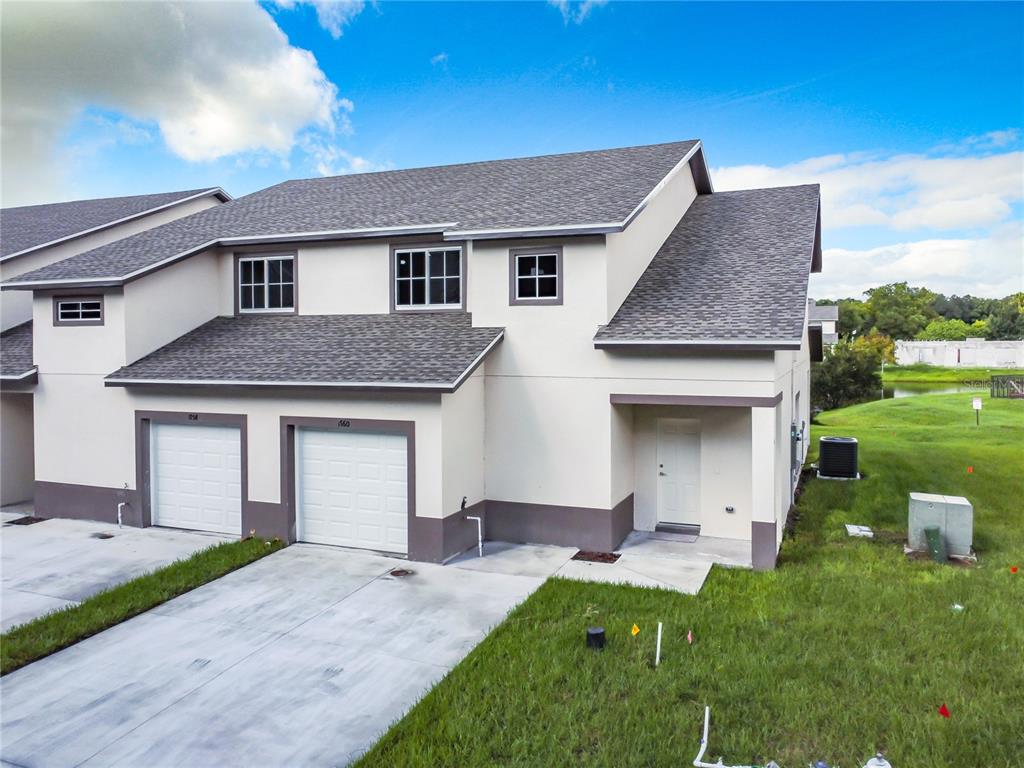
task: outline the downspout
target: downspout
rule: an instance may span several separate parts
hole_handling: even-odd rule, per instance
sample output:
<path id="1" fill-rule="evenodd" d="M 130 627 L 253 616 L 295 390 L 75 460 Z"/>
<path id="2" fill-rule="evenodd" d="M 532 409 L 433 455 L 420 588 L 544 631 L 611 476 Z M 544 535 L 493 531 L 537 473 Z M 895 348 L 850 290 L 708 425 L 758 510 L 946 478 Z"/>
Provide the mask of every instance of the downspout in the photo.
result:
<path id="1" fill-rule="evenodd" d="M 477 525 L 478 541 L 478 557 L 483 557 L 482 544 L 482 518 L 479 516 L 471 516 L 467 515 L 465 519 L 475 521 Z M 467 497 L 463 496 L 461 504 L 460 511 L 464 512 L 467 504 Z"/>

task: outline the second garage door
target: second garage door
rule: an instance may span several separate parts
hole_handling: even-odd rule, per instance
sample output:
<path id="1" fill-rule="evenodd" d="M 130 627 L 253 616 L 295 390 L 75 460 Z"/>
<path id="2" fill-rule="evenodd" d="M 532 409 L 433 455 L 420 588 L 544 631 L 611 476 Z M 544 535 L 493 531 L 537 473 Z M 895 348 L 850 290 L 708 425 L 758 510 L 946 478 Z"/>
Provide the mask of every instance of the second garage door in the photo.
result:
<path id="1" fill-rule="evenodd" d="M 151 513 L 153 525 L 235 534 L 241 534 L 241 466 L 240 429 L 229 427 L 171 424 L 153 424 L 151 428 Z"/>
<path id="2" fill-rule="evenodd" d="M 363 432 L 300 429 L 297 433 L 296 460 L 297 537 L 299 541 L 354 547 L 406 554 L 408 547 L 408 513 L 407 440 L 406 436 Z"/>

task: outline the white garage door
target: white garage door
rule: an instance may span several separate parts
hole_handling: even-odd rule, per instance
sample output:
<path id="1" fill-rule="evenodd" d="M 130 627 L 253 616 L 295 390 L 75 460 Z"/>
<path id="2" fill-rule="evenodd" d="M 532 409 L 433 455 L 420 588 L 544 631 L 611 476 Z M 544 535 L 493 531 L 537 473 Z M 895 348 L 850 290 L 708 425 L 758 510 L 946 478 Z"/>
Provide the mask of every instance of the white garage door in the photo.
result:
<path id="1" fill-rule="evenodd" d="M 151 428 L 151 498 L 152 524 L 156 525 L 233 534 L 241 534 L 241 467 L 240 432 L 239 428 L 168 424 L 153 424 Z"/>
<path id="2" fill-rule="evenodd" d="M 407 453 L 407 438 L 403 435 L 300 429 L 297 435 L 296 467 L 297 537 L 299 541 L 361 548 L 405 554 L 408 548 Z"/>

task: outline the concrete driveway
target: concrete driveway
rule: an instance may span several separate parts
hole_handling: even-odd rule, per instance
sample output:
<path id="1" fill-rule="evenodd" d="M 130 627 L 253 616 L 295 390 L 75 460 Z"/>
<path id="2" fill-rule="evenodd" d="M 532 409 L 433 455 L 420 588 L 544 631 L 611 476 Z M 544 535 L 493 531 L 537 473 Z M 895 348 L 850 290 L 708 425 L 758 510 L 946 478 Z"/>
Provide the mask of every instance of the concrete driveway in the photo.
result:
<path id="1" fill-rule="evenodd" d="M 211 534 L 155 528 L 132 528 L 81 520 L 53 519 L 26 525 L 12 524 L 17 520 L 31 515 L 31 506 L 16 512 L 5 509 L 0 516 L 3 524 L 0 528 L 0 627 L 3 631 L 41 615 L 78 602 L 104 589 L 170 563 L 228 538 Z"/>
<path id="2" fill-rule="evenodd" d="M 517 605 L 576 551 L 552 546 L 529 553 L 529 569 L 508 573 L 408 562 L 370 554 L 308 545 L 295 545 L 1 679 L 0 759 L 19 766 L 279 766 L 342 765 L 356 758 Z M 393 569 L 411 569 L 409 576 L 390 575 Z"/>

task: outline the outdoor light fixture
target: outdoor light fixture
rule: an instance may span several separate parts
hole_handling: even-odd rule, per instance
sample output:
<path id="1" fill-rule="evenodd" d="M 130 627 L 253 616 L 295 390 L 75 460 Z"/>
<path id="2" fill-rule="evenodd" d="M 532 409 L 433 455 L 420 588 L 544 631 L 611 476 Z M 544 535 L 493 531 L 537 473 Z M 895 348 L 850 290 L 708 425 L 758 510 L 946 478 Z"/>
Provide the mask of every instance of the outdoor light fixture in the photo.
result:
<path id="1" fill-rule="evenodd" d="M 605 631 L 603 627 L 591 627 L 587 629 L 586 638 L 587 647 L 597 650 L 603 649 L 605 645 Z"/>

